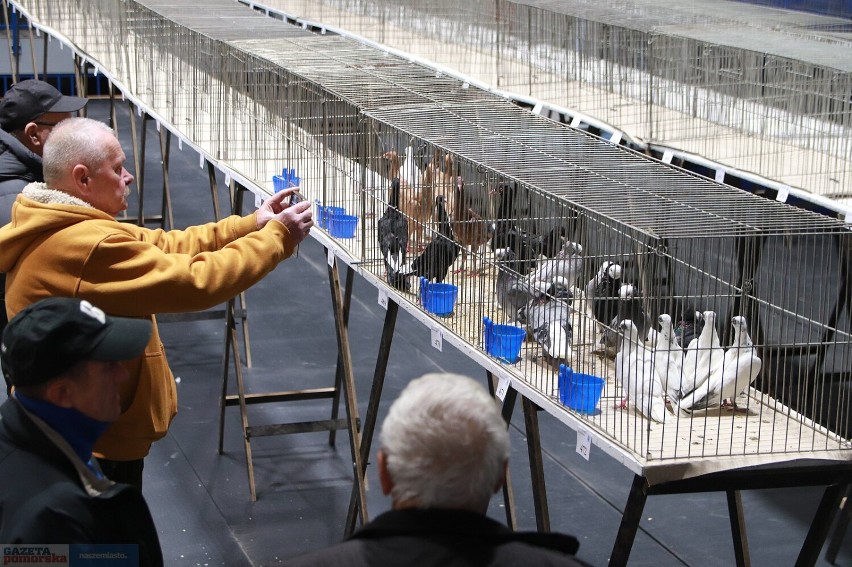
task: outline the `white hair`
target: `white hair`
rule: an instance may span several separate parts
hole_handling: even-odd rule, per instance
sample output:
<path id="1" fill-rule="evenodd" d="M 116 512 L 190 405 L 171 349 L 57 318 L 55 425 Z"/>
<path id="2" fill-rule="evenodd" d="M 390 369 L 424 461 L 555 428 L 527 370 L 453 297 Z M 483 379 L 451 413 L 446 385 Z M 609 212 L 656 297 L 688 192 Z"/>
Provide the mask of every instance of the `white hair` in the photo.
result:
<path id="1" fill-rule="evenodd" d="M 103 143 L 103 133 L 115 137 L 113 130 L 103 123 L 92 119 L 75 117 L 64 120 L 54 127 L 44 147 L 43 160 L 44 179 L 48 187 L 52 187 L 66 177 L 75 166 L 81 164 L 93 169 L 97 168 L 108 156 Z"/>
<path id="2" fill-rule="evenodd" d="M 509 440 L 507 428 L 495 401 L 484 388 L 470 378 L 461 375 L 431 373 L 411 381 L 391 407 L 381 429 L 380 443 L 386 458 L 387 468 L 393 483 L 392 496 L 395 501 L 410 501 L 422 508 L 445 508 L 484 511 L 503 473 L 509 454 Z"/>

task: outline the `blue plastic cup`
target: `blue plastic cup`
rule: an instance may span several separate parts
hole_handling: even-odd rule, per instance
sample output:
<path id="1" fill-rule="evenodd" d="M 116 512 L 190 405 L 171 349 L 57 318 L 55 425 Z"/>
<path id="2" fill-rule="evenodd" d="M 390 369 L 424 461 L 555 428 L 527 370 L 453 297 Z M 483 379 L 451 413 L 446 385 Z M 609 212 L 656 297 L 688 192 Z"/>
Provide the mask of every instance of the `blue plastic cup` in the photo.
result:
<path id="1" fill-rule="evenodd" d="M 560 402 L 569 407 L 581 413 L 588 414 L 593 414 L 596 410 L 605 385 L 605 379 L 588 374 L 576 373 L 569 367 L 561 363 L 559 370 L 558 383 Z"/>
<path id="2" fill-rule="evenodd" d="M 444 283 L 430 283 L 426 278 L 420 277 L 420 291 L 421 303 L 426 311 L 442 317 L 452 316 L 454 309 L 454 305 L 457 299 L 458 289 L 456 285 Z"/>
<path id="3" fill-rule="evenodd" d="M 507 363 L 514 364 L 520 361 L 520 352 L 522 344 L 526 336 L 526 329 L 512 325 L 494 324 L 489 318 L 485 317 L 483 319 L 486 352 L 491 355 Z"/>
<path id="4" fill-rule="evenodd" d="M 357 216 L 342 214 L 329 214 L 327 222 L 329 231 L 332 236 L 338 238 L 353 238 L 355 235 L 358 217 Z"/>

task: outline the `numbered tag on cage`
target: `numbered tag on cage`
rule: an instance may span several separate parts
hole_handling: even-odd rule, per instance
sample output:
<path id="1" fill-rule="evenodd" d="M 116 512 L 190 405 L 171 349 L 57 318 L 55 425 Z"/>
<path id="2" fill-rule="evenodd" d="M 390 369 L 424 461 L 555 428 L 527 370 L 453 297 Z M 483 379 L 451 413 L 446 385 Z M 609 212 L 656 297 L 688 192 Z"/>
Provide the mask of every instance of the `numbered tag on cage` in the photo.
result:
<path id="1" fill-rule="evenodd" d="M 388 296 L 387 291 L 383 289 L 379 289 L 378 294 L 378 303 L 383 309 L 387 310 L 388 306 Z"/>
<path id="2" fill-rule="evenodd" d="M 576 452 L 581 455 L 584 459 L 588 461 L 590 452 L 591 444 L 591 436 L 586 432 L 578 429 L 577 434 L 577 443 Z"/>
<path id="3" fill-rule="evenodd" d="M 437 350 L 442 352 L 442 348 L 443 336 L 441 329 L 437 327 L 433 327 L 431 330 L 431 343 L 433 347 Z"/>
<path id="4" fill-rule="evenodd" d="M 500 377 L 495 394 L 495 395 L 501 402 L 505 400 L 505 397 L 508 391 L 511 386 L 511 379 L 505 375 L 504 377 Z"/>

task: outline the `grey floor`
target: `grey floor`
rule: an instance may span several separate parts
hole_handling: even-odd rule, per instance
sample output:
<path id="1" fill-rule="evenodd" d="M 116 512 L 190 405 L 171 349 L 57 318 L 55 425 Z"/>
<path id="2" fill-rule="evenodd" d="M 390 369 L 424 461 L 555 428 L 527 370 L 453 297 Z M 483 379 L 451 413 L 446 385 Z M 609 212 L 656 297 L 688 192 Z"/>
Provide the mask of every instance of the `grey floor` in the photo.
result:
<path id="1" fill-rule="evenodd" d="M 218 413 L 224 334 L 222 320 L 161 324 L 161 332 L 179 387 L 179 412 L 167 437 L 156 443 L 146 463 L 144 492 L 155 517 L 167 565 L 275 565 L 289 557 L 340 541 L 353 482 L 346 433 L 338 435 L 336 446 L 329 446 L 327 434 L 305 434 L 254 439 L 258 500 L 250 503 L 238 410 L 230 407 L 226 414 L 224 455 L 217 454 Z M 302 244 L 299 257 L 289 259 L 247 294 L 253 367 L 245 371 L 250 390 L 255 392 L 332 386 L 337 354 L 325 252 L 314 239 Z M 552 529 L 576 535 L 582 543 L 578 556 L 595 565 L 606 566 L 633 476 L 629 471 L 594 446 L 588 463 L 576 453 L 576 434 L 545 414 L 541 414 L 542 444 Z M 649 497 L 630 560 L 634 566 L 684 565 L 707 566 L 735 564 L 724 492 Z M 817 488 L 781 490 L 755 490 L 742 493 L 753 566 L 793 565 L 823 490 Z M 442 353 L 429 346 L 429 329 L 400 309 L 378 421 L 406 382 L 428 371 L 443 370 L 468 374 L 485 382 L 485 372 L 446 343 Z M 369 395 L 384 314 L 377 302 L 377 290 L 356 276 L 349 328 L 359 406 L 363 415 Z M 181 227 L 210 220 L 213 216 L 206 171 L 199 168 L 198 155 L 186 147 L 180 152 L 175 145 L 170 161 L 176 226 Z M 511 469 L 520 528 L 535 529 L 523 416 L 518 406 L 510 428 L 512 447 Z M 331 411 L 327 401 L 252 406 L 248 417 L 253 424 L 322 419 Z M 151 126 L 145 200 L 153 210 L 161 182 L 155 132 Z M 380 492 L 374 466 L 368 466 L 368 510 L 373 517 L 390 506 Z M 852 533 L 846 539 L 836 564 L 852 566 Z M 90 115 L 104 120 L 108 108 L 104 101 L 92 102 Z M 500 520 L 505 518 L 500 498 L 494 498 L 489 514 Z M 129 132 L 125 105 L 118 123 L 125 143 Z"/>

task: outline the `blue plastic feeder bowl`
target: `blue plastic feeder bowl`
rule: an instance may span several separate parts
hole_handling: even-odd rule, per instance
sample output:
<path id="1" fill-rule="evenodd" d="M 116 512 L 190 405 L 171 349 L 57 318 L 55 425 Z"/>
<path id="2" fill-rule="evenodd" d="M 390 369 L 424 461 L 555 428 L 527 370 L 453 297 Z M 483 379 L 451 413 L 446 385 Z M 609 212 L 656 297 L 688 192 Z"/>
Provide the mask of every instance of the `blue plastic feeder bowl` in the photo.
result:
<path id="1" fill-rule="evenodd" d="M 444 283 L 430 283 L 426 278 L 420 277 L 420 295 L 421 303 L 426 311 L 442 317 L 447 317 L 453 314 L 454 306 L 458 292 L 458 286 Z"/>
<path id="2" fill-rule="evenodd" d="M 521 346 L 526 336 L 526 329 L 512 325 L 494 324 L 488 317 L 483 318 L 485 344 L 486 352 L 491 355 L 503 361 L 513 364 L 519 362 Z"/>
<path id="3" fill-rule="evenodd" d="M 339 238 L 353 238 L 355 234 L 358 217 L 353 215 L 339 214 L 330 214 L 328 221 L 328 226 L 330 234 L 334 237 Z"/>
<path id="4" fill-rule="evenodd" d="M 318 205 L 317 222 L 320 228 L 330 230 L 329 223 L 331 217 L 337 215 L 345 215 L 345 207 L 327 206 Z M 354 235 L 354 228 L 353 230 L 353 237 Z"/>
<path id="5" fill-rule="evenodd" d="M 559 368 L 558 382 L 559 398 L 561 403 L 581 413 L 591 414 L 596 411 L 605 383 L 605 379 L 588 374 L 576 373 L 569 367 L 563 364 Z"/>
<path id="6" fill-rule="evenodd" d="M 276 193 L 282 190 L 287 187 L 287 183 L 285 178 L 279 175 L 273 175 L 272 179 L 273 183 L 273 188 Z"/>

